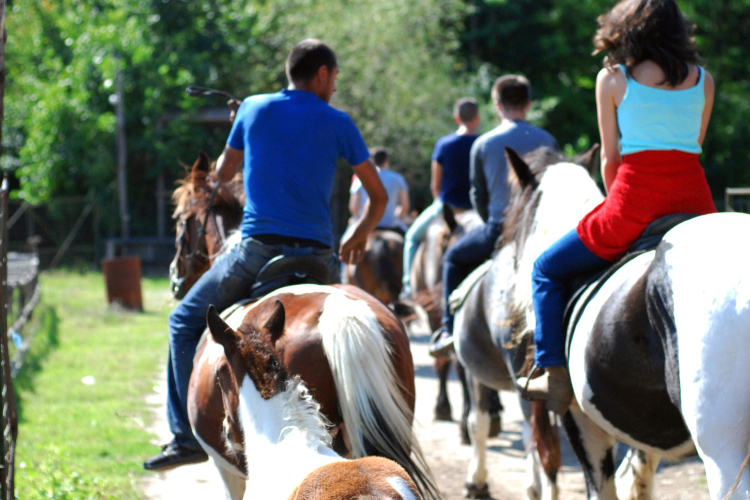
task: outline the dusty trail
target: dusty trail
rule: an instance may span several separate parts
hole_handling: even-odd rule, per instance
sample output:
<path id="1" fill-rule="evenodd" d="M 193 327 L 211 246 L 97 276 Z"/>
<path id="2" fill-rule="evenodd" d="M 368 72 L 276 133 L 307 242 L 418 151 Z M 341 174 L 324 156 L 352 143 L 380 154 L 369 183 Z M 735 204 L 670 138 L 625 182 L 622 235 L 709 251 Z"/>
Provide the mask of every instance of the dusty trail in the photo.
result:
<path id="1" fill-rule="evenodd" d="M 457 422 L 432 422 L 432 412 L 437 393 L 437 382 L 426 346 L 428 337 L 425 331 L 415 331 L 411 343 L 416 372 L 417 407 L 415 428 L 420 443 L 446 500 L 460 500 L 471 451 L 471 447 L 459 445 Z M 488 462 L 490 493 L 495 500 L 523 499 L 525 467 L 524 451 L 521 439 L 521 412 L 516 397 L 510 393 L 502 393 L 502 400 L 506 410 L 503 416 L 503 431 L 499 437 L 490 440 L 488 448 Z M 181 467 L 164 473 L 153 474 L 143 485 L 144 499 L 155 500 L 223 498 L 223 490 L 218 474 L 211 463 Z M 709 498 L 702 464 L 697 458 L 677 464 L 662 466 L 656 477 L 654 497 L 664 500 L 705 500 Z M 559 478 L 560 500 L 585 500 L 584 480 L 571 449 L 563 437 L 563 468 Z M 166 443 L 170 438 L 165 417 L 165 386 L 163 382 L 149 399 L 155 406 L 156 420 L 152 429 L 156 437 L 154 443 Z M 448 382 L 454 417 L 460 416 L 461 392 L 458 382 L 454 379 Z"/>

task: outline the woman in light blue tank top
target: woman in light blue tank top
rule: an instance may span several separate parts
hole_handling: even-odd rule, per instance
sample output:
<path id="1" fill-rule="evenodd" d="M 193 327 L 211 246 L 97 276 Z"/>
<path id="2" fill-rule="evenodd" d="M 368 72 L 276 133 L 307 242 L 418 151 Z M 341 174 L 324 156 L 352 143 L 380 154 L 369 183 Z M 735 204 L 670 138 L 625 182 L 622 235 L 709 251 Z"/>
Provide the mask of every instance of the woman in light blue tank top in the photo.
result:
<path id="1" fill-rule="evenodd" d="M 625 0 L 597 19 L 600 26 L 594 39 L 595 53 L 606 51 L 604 66 L 597 78 L 596 90 L 597 110 L 601 142 L 602 175 L 607 193 L 606 199 L 582 219 L 578 226 L 539 256 L 532 273 L 535 318 L 536 365 L 546 369 L 546 375 L 532 381 L 518 379 L 520 387 L 528 383 L 527 398 L 547 400 L 548 408 L 564 414 L 573 398 L 564 351 L 563 316 L 567 298 L 565 285 L 575 276 L 605 267 L 622 256 L 650 222 L 673 213 L 711 214 L 715 209 L 703 170 L 698 160 L 713 104 L 714 84 L 712 77 L 696 64 L 699 59 L 690 24 L 683 17 L 674 0 Z"/>

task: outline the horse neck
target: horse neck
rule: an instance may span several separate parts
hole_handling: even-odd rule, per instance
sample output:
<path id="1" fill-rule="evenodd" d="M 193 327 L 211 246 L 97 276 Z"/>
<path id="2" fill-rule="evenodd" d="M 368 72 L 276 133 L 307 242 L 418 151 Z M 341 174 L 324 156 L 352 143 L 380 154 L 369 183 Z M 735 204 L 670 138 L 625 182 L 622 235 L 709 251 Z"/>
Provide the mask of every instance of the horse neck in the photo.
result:
<path id="1" fill-rule="evenodd" d="M 303 387 L 293 386 L 286 391 L 266 400 L 262 398 L 247 375 L 239 391 L 240 424 L 243 432 L 248 474 L 248 487 L 246 491 L 254 498 L 275 499 L 286 499 L 300 482 L 312 471 L 324 465 L 344 460 L 330 448 L 324 439 L 325 429 L 311 425 L 312 421 L 323 423 L 319 416 L 311 414 L 310 402 L 298 394 L 289 394 L 290 391 L 305 391 Z M 290 404 L 300 406 L 290 409 Z"/>
<path id="2" fill-rule="evenodd" d="M 529 235 L 519 247 L 516 263 L 516 276 L 515 301 L 518 307 L 531 311 L 531 282 L 529 278 L 536 258 L 552 244 L 576 227 L 580 219 L 603 200 L 603 195 L 594 181 L 583 167 L 570 163 L 560 163 L 549 167 L 543 175 L 538 188 L 541 193 L 533 218 Z M 532 328 L 533 324 L 527 325 Z"/>

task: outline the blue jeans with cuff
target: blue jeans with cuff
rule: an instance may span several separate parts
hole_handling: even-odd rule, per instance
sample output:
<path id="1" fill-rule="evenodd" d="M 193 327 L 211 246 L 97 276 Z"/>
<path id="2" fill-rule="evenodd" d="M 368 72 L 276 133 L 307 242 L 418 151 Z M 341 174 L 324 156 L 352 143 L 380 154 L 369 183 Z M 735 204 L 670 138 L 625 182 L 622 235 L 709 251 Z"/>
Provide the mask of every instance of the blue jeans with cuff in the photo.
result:
<path id="1" fill-rule="evenodd" d="M 532 299 L 536 323 L 534 334 L 534 340 L 536 345 L 535 362 L 540 367 L 566 366 L 567 362 L 565 354 L 566 333 L 563 328 L 563 318 L 568 299 L 568 281 L 575 277 L 607 267 L 611 262 L 601 258 L 592 253 L 582 242 L 574 229 L 555 242 L 536 259 L 532 272 Z"/>
<path id="2" fill-rule="evenodd" d="M 214 305 L 219 312 L 235 303 L 250 296 L 251 288 L 260 269 L 270 260 L 279 255 L 313 255 L 326 263 L 330 271 L 330 283 L 340 283 L 338 258 L 331 249 L 326 249 L 281 245 L 267 245 L 249 236 L 227 253 L 216 258 L 212 266 L 193 286 L 169 316 L 169 356 L 167 370 L 167 415 L 170 429 L 178 443 L 183 447 L 196 449 L 201 447 L 192 432 L 187 412 L 187 395 L 196 347 L 206 326 L 206 314 L 209 305 Z"/>

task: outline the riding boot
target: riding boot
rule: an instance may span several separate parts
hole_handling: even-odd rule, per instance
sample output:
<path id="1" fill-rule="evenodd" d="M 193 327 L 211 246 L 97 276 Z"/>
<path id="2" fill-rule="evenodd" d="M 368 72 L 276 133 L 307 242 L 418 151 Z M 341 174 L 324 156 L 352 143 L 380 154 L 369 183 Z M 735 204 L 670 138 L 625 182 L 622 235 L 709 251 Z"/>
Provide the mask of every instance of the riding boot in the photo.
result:
<path id="1" fill-rule="evenodd" d="M 517 382 L 522 391 L 521 394 L 525 399 L 534 400 L 545 400 L 547 409 L 561 415 L 566 414 L 574 396 L 569 374 L 567 367 L 564 366 L 546 367 L 546 373 L 540 377 L 533 379 L 523 378 L 519 378 Z"/>

